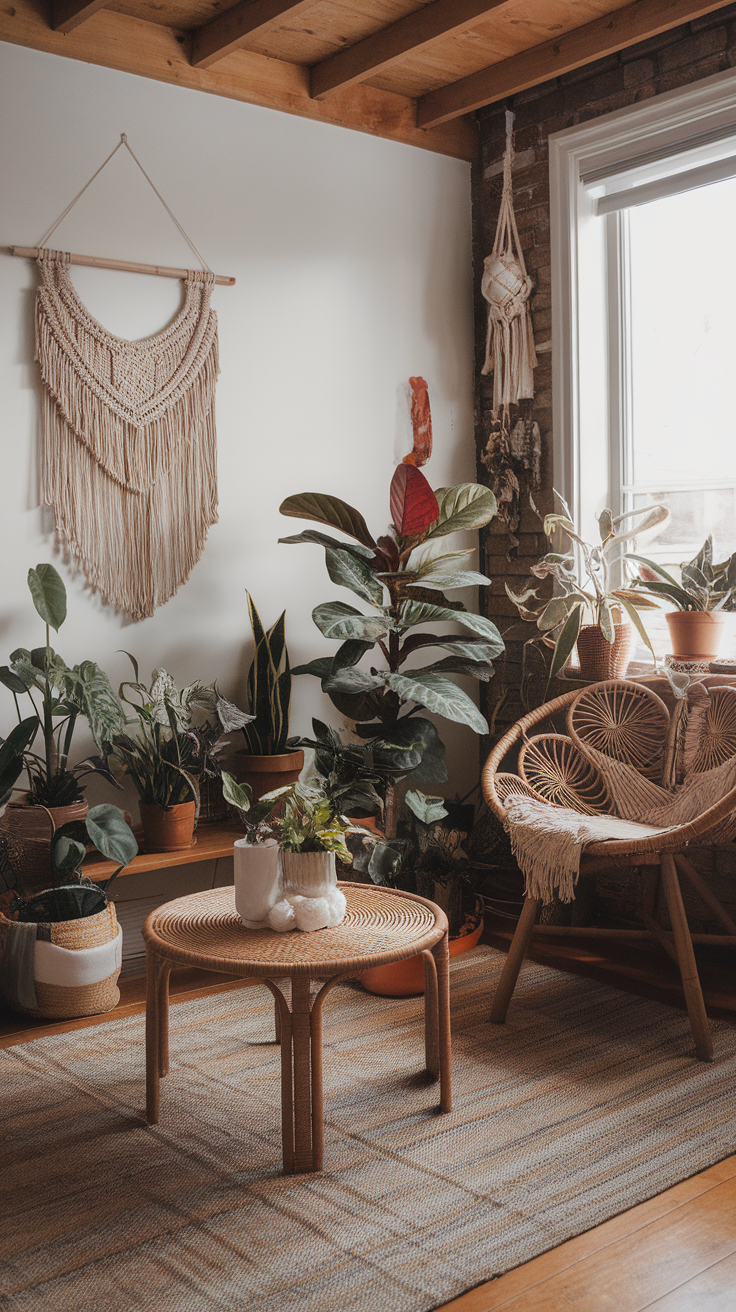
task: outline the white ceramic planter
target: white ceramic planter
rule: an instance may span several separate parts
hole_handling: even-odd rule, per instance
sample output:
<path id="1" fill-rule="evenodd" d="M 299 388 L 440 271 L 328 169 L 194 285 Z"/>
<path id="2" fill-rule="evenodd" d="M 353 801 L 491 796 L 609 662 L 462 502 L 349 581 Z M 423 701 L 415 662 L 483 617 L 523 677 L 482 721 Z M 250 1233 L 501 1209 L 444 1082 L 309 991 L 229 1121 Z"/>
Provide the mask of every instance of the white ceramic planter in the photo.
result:
<path id="1" fill-rule="evenodd" d="M 284 893 L 316 898 L 328 896 L 337 885 L 336 860 L 334 852 L 298 852 L 282 851 Z"/>
<path id="2" fill-rule="evenodd" d="M 251 928 L 266 928 L 270 910 L 280 897 L 279 847 L 276 840 L 271 839 L 259 844 L 251 844 L 244 838 L 234 843 L 234 881 L 236 909 L 245 926 Z"/>

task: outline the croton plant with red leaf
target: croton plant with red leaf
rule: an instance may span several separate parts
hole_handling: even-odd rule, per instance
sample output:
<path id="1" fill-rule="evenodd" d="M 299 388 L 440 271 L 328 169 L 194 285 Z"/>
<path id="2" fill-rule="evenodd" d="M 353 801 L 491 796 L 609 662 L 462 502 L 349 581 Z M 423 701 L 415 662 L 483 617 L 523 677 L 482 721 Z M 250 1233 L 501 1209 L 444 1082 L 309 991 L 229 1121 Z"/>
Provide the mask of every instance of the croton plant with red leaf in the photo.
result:
<path id="1" fill-rule="evenodd" d="M 470 697 L 448 675 L 461 673 L 487 682 L 504 645 L 496 625 L 445 594 L 490 581 L 467 564 L 477 548 L 447 549 L 449 534 L 483 528 L 497 512 L 494 494 L 482 485 L 470 483 L 434 490 L 415 464 L 401 463 L 392 477 L 389 502 L 392 521 L 386 533 L 373 537 L 358 510 L 330 494 L 307 492 L 288 497 L 279 508 L 284 515 L 312 521 L 343 533 L 346 542 L 313 527 L 280 540 L 285 543 L 312 543 L 324 548 L 328 574 L 333 583 L 351 591 L 372 608 L 370 614 L 338 599 L 316 606 L 312 618 L 324 637 L 341 643 L 336 652 L 295 668 L 292 673 L 316 675 L 339 712 L 356 722 L 356 733 L 382 758 L 394 761 L 393 779 L 410 776 L 412 783 L 441 783 L 447 779 L 443 747 L 433 723 L 418 713 L 422 708 L 481 733 L 489 732 L 486 721 Z M 384 826 L 389 835 L 395 833 L 391 788 L 387 793 Z M 419 667 L 410 658 L 432 649 L 446 653 Z M 455 632 L 427 632 L 426 625 L 454 625 Z M 366 667 L 368 652 L 382 659 Z"/>

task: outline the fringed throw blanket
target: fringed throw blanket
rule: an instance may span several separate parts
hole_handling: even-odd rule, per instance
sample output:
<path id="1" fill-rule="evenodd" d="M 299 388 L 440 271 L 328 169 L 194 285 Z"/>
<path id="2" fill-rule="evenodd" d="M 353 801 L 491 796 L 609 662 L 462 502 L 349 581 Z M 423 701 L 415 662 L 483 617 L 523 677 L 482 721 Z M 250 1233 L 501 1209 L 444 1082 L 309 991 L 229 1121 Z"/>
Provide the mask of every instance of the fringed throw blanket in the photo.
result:
<path id="1" fill-rule="evenodd" d="M 606 780 L 618 814 L 588 815 L 532 798 L 527 795 L 510 793 L 504 803 L 507 813 L 505 824 L 514 854 L 525 877 L 527 895 L 549 903 L 556 896 L 565 903 L 574 899 L 582 852 L 587 844 L 609 841 L 630 841 L 660 834 L 696 818 L 736 786 L 736 758 L 732 758 L 716 768 L 693 776 L 672 793 L 645 779 L 635 769 L 605 757 Z M 708 842 L 727 842 L 736 834 L 736 814 L 715 826 L 707 835 Z"/>
<path id="2" fill-rule="evenodd" d="M 188 273 L 183 309 L 163 332 L 132 343 L 108 333 L 88 312 L 75 292 L 68 273 L 69 256 L 46 250 L 37 259 L 42 278 L 36 305 L 37 354 L 43 382 L 42 501 L 53 506 L 57 534 L 81 566 L 88 582 L 108 604 L 138 620 L 150 616 L 178 590 L 201 555 L 209 527 L 217 521 L 215 386 L 219 369 L 216 313 L 209 307 L 213 274 Z"/>

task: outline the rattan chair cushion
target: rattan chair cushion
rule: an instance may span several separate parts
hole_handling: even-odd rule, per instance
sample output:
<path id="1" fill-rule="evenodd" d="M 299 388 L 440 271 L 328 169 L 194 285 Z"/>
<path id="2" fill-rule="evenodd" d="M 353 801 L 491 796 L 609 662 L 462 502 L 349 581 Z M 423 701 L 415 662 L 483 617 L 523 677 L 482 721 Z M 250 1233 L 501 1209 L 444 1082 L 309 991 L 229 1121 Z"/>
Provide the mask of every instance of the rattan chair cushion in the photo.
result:
<path id="1" fill-rule="evenodd" d="M 339 927 L 307 933 L 247 929 L 235 911 L 233 887 L 205 891 L 172 901 L 153 911 L 143 926 L 144 941 L 154 944 L 157 954 L 181 963 L 233 973 L 271 977 L 306 974 L 314 976 L 356 972 L 378 964 L 405 959 L 437 944 L 446 930 L 445 914 L 428 902 L 410 895 L 371 886 L 345 883 L 340 885 L 348 901 L 346 916 Z"/>

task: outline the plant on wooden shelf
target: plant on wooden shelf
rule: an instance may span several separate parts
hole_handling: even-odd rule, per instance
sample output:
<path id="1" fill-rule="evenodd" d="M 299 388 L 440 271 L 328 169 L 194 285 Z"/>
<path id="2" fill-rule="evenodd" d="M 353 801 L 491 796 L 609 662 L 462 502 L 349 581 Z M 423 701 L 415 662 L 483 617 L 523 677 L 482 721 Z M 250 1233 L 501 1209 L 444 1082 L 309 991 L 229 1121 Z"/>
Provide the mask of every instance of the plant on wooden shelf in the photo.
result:
<path id="1" fill-rule="evenodd" d="M 256 799 L 280 786 L 295 783 L 304 765 L 304 752 L 289 741 L 289 720 L 292 678 L 285 638 L 285 611 L 269 630 L 265 630 L 250 594 L 246 592 L 248 608 L 254 643 L 254 656 L 247 677 L 246 696 L 250 722 L 242 729 L 246 747 L 235 755 L 238 772 L 248 783 Z"/>
<path id="2" fill-rule="evenodd" d="M 623 548 L 632 538 L 652 540 L 669 520 L 669 511 L 662 505 L 647 506 L 614 518 L 609 508 L 599 514 L 600 544 L 588 544 L 576 531 L 567 502 L 557 493 L 563 512 L 546 515 L 542 523 L 547 538 L 558 534 L 570 541 L 567 549 L 549 552 L 530 569 L 536 580 L 553 579 L 555 594 L 540 601 L 536 585 L 519 594 L 505 584 L 506 593 L 524 619 L 535 622 L 544 642 L 554 648 L 547 683 L 563 669 L 577 643 L 581 677 L 593 681 L 625 676 L 635 645 L 635 630 L 655 656 L 638 609 L 657 609 L 656 605 L 629 583 L 619 587 L 611 586 L 612 571 L 624 558 Z"/>
<path id="3" fill-rule="evenodd" d="M 50 645 L 50 630 L 59 631 L 67 616 L 67 597 L 63 581 L 51 564 L 40 564 L 28 572 L 28 585 L 35 609 L 45 625 L 45 645 L 34 649 L 18 648 L 11 655 L 9 664 L 0 668 L 0 682 L 12 693 L 19 722 L 0 747 L 0 805 L 8 803 L 3 823 L 32 836 L 34 831 L 45 832 L 48 823 L 38 808 L 49 810 L 56 826 L 85 818 L 84 779 L 93 773 L 101 776 L 114 786 L 119 787 L 101 755 L 90 756 L 72 765 L 70 759 L 73 735 L 80 717 L 85 719 L 100 754 L 122 726 L 124 716 L 106 674 L 91 660 L 70 667 Z M 23 770 L 27 775 L 28 790 L 16 787 Z M 32 714 L 23 716 L 20 699 L 27 698 Z M 42 751 L 33 750 L 40 734 Z M 23 799 L 12 800 L 14 793 L 24 793 Z"/>
<path id="4" fill-rule="evenodd" d="M 670 634 L 673 656 L 683 660 L 711 660 L 717 656 L 724 624 L 723 613 L 736 611 L 736 553 L 720 563 L 714 563 L 712 538 L 710 534 L 693 560 L 681 564 L 679 582 L 659 564 L 633 552 L 627 558 L 638 563 L 639 577 L 632 581 L 642 592 L 661 602 L 670 603 L 676 610 L 665 614 Z"/>
<path id="5" fill-rule="evenodd" d="M 210 741 L 211 734 L 197 727 L 197 712 L 214 719 L 217 726 L 216 739 L 228 732 L 243 727 L 249 717 L 220 694 L 216 685 L 205 686 L 197 681 L 180 691 L 165 669 L 154 669 L 150 688 L 140 681 L 138 663 L 128 652 L 134 671 L 134 681 L 125 681 L 119 686 L 120 705 L 132 709 L 135 718 L 128 721 L 125 732 L 115 734 L 110 747 L 110 757 L 132 781 L 138 793 L 145 840 L 148 851 L 171 851 L 191 847 L 197 812 L 198 781 L 211 763 L 215 744 Z"/>
<path id="6" fill-rule="evenodd" d="M 281 541 L 287 543 L 309 543 L 324 547 L 328 574 L 333 582 L 352 591 L 377 612 L 369 615 L 339 600 L 319 604 L 313 611 L 313 620 L 324 637 L 341 642 L 337 652 L 297 667 L 293 672 L 314 674 L 339 712 L 356 722 L 356 733 L 391 776 L 383 788 L 383 828 L 394 836 L 398 820 L 397 782 L 438 783 L 447 780 L 443 746 L 433 722 L 416 713 L 421 708 L 485 734 L 489 727 L 472 699 L 447 676 L 457 672 L 486 682 L 493 674 L 492 662 L 505 646 L 494 623 L 444 595 L 449 591 L 490 582 L 485 576 L 464 567 L 474 548 L 447 552 L 445 538 L 455 532 L 480 529 L 493 518 L 497 506 L 492 492 L 472 482 L 433 491 L 418 466 L 402 462 L 393 475 L 390 491 L 391 524 L 386 534 L 373 538 L 361 513 L 340 499 L 324 493 L 303 493 L 287 498 L 279 508 L 284 515 L 318 522 L 345 534 L 347 542 L 311 528 Z M 406 664 L 410 656 L 434 647 L 449 653 L 426 667 L 412 668 Z M 417 632 L 423 625 L 453 623 L 471 631 L 466 634 Z M 385 666 L 359 669 L 359 661 L 376 648 Z"/>

